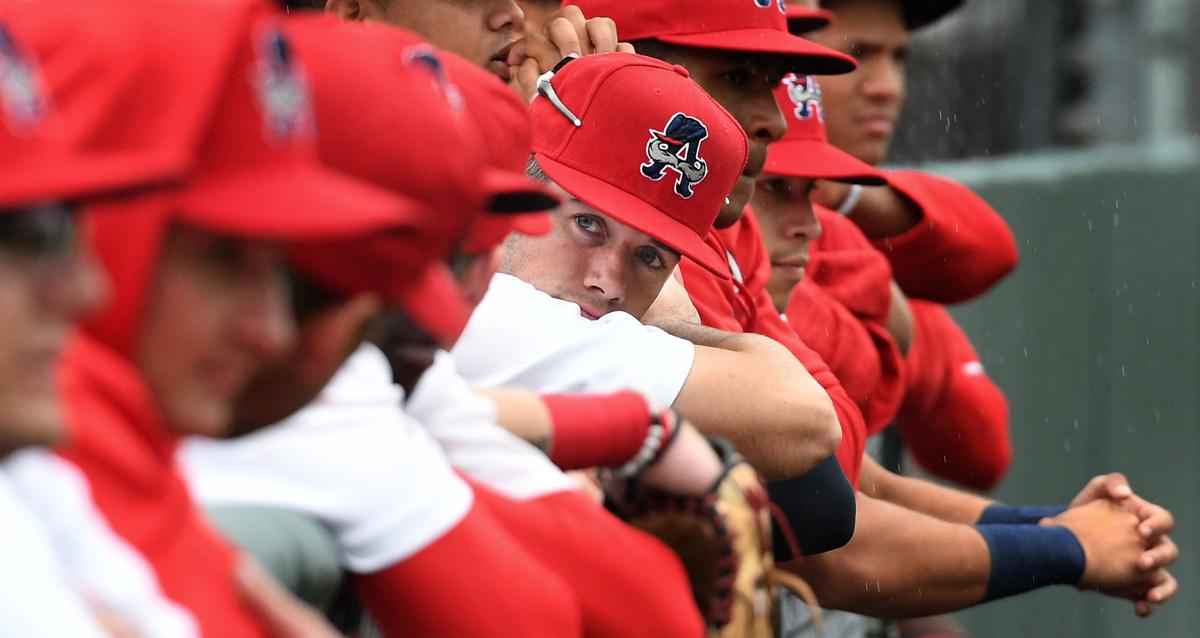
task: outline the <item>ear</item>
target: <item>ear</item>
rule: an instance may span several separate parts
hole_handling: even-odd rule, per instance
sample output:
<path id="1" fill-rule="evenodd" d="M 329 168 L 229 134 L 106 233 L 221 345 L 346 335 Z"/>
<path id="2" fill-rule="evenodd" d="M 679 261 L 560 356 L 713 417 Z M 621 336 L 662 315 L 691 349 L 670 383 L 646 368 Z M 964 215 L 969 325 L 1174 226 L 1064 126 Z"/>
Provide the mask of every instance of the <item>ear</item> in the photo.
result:
<path id="1" fill-rule="evenodd" d="M 477 256 L 462 274 L 460 278 L 460 286 L 471 307 L 477 305 L 482 299 L 493 276 L 499 268 L 503 245 L 494 247 L 489 253 Z"/>
<path id="2" fill-rule="evenodd" d="M 353 21 L 382 21 L 384 10 L 382 5 L 372 0 L 326 0 L 325 11 L 335 15 L 342 20 Z"/>

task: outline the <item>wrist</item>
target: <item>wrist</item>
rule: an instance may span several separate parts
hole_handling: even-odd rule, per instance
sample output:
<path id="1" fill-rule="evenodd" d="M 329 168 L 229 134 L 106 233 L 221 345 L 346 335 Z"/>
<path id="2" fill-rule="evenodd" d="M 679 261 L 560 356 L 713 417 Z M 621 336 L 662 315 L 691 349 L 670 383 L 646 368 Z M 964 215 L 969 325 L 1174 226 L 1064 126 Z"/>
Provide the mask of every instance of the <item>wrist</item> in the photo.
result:
<path id="1" fill-rule="evenodd" d="M 984 509 L 976 523 L 978 525 L 990 524 L 1035 525 L 1039 524 L 1042 520 L 1055 517 L 1064 512 L 1068 508 L 1060 505 L 1008 505 L 1000 503 L 993 503 Z"/>
<path id="2" fill-rule="evenodd" d="M 1082 579 L 1086 566 L 1086 554 L 1076 535 L 1065 527 L 1054 525 L 1026 525 L 982 524 L 974 527 L 987 544 L 991 561 L 989 580 L 983 602 L 1008 597 L 1050 585 L 1061 584 L 1075 585 Z"/>

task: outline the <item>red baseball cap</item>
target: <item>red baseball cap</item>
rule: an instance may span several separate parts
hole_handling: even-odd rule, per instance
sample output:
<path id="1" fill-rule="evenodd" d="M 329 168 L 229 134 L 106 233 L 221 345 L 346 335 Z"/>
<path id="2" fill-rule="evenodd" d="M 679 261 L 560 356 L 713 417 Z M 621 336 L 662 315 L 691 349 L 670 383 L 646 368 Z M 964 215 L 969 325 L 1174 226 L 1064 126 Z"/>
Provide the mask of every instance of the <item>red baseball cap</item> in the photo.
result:
<path id="1" fill-rule="evenodd" d="M 45 3 L 4 1 L 0 9 L 0 206 L 14 206 L 47 200 L 67 200 L 179 178 L 192 166 L 197 145 L 211 114 L 214 99 L 226 79 L 229 62 L 242 26 L 237 16 L 266 10 L 257 3 L 222 3 L 198 12 L 193 4 L 181 2 L 165 11 L 163 2 L 86 2 L 64 11 L 50 10 Z M 174 23 L 176 28 L 155 28 Z"/>
<path id="2" fill-rule="evenodd" d="M 830 144 L 827 139 L 819 84 L 813 76 L 799 76 L 789 74 L 774 93 L 787 122 L 787 132 L 782 139 L 769 145 L 764 173 L 797 177 L 816 178 L 867 185 L 883 185 L 887 181 L 881 171 Z"/>
<path id="3" fill-rule="evenodd" d="M 852 57 L 790 34 L 783 0 L 696 0 L 686 3 L 668 0 L 569 0 L 565 4 L 577 5 L 585 15 L 607 17 L 615 21 L 622 40 L 655 39 L 672 44 L 700 48 L 774 54 L 795 57 L 796 71 L 826 75 L 848 73 L 858 66 Z"/>
<path id="4" fill-rule="evenodd" d="M 59 134 L 73 156 L 94 162 L 111 161 L 123 179 L 106 184 L 130 186 L 166 180 L 176 182 L 168 192 L 158 194 L 172 202 L 172 218 L 221 232 L 284 240 L 363 232 L 394 225 L 396 213 L 412 203 L 318 164 L 305 70 L 276 26 L 258 21 L 275 12 L 261 0 L 110 0 L 73 6 L 70 12 L 54 12 L 38 2 L 7 3 L 4 16 L 18 28 L 40 62 Z M 78 196 L 80 184 L 58 184 L 53 190 L 46 181 L 35 189 L 16 194 L 17 198 Z"/>
<path id="5" fill-rule="evenodd" d="M 534 155 L 545 174 L 574 197 L 622 223 L 650 235 L 719 276 L 729 278 L 725 257 L 703 241 L 747 162 L 749 145 L 740 123 L 689 78 L 686 69 L 643 56 L 621 53 L 587 55 L 560 66 L 556 73 L 539 81 L 539 94 L 529 106 L 535 122 Z"/>
<path id="6" fill-rule="evenodd" d="M 788 29 L 793 35 L 799 35 L 824 28 L 830 25 L 834 19 L 834 13 L 828 10 L 789 4 L 786 8 L 786 14 Z"/>
<path id="7" fill-rule="evenodd" d="M 492 74 L 456 55 L 441 53 L 451 78 L 460 90 L 468 118 L 474 126 L 488 165 L 483 175 L 484 188 L 488 192 L 489 202 L 485 210 L 473 216 L 461 249 L 468 254 L 480 254 L 491 250 L 513 232 L 529 235 L 545 235 L 552 227 L 552 221 L 544 211 L 557 207 L 561 202 L 544 184 L 529 179 L 526 170 L 532 147 L 533 127 L 528 107 L 515 92 Z"/>
<path id="8" fill-rule="evenodd" d="M 484 205 L 488 195 L 481 186 L 479 177 L 487 168 L 482 141 L 476 136 L 463 106 L 459 86 L 447 75 L 444 56 L 415 34 L 385 25 L 344 22 L 330 16 L 308 14 L 288 20 L 283 28 L 308 66 L 312 80 L 321 158 L 333 167 L 422 203 L 421 209 L 404 218 L 402 227 L 387 234 L 292 247 L 290 260 L 295 267 L 316 282 L 347 292 L 374 291 L 399 307 L 444 345 L 451 345 L 466 325 L 470 310 L 445 262 L 461 239 L 472 214 Z"/>

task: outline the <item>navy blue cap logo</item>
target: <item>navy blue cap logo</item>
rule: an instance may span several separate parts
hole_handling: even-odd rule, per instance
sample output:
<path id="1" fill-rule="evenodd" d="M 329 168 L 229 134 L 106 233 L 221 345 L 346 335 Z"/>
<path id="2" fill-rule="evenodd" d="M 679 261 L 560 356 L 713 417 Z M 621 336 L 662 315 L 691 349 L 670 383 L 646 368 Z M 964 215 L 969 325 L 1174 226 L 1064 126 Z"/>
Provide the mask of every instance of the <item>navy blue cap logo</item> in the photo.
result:
<path id="1" fill-rule="evenodd" d="M 816 116 L 822 123 L 825 121 L 820 88 L 815 78 L 810 75 L 798 77 L 794 75 L 789 75 L 782 80 L 787 88 L 788 95 L 794 105 L 794 113 L 798 120 L 806 120 Z"/>
<path id="2" fill-rule="evenodd" d="M 646 148 L 648 163 L 641 165 L 641 173 L 646 177 L 655 181 L 661 180 L 668 169 L 676 172 L 675 191 L 681 198 L 691 198 L 693 194 L 692 186 L 702 181 L 707 175 L 708 169 L 706 161 L 700 157 L 701 142 L 709 136 L 708 128 L 698 119 L 677 112 L 668 122 L 662 131 L 650 129 L 651 136 Z"/>
<path id="3" fill-rule="evenodd" d="M 432 46 L 425 44 L 409 46 L 405 51 L 404 56 L 405 63 L 425 70 L 430 74 L 435 86 L 455 112 L 461 111 L 463 104 L 463 98 L 457 86 L 451 79 L 444 64 Z"/>
<path id="4" fill-rule="evenodd" d="M 32 59 L 24 53 L 4 24 L 0 24 L 0 106 L 11 129 L 15 132 L 27 132 L 37 126 L 42 120 L 47 108 L 47 100 Z"/>
<path id="5" fill-rule="evenodd" d="M 314 132 L 315 123 L 306 77 L 291 44 L 277 28 L 269 28 L 260 41 L 259 58 L 255 64 L 254 82 L 263 116 L 268 141 L 275 143 L 310 135 Z"/>
<path id="6" fill-rule="evenodd" d="M 777 6 L 778 10 L 782 13 L 786 13 L 785 0 L 754 0 L 756 7 L 765 9 L 769 8 L 773 5 Z"/>

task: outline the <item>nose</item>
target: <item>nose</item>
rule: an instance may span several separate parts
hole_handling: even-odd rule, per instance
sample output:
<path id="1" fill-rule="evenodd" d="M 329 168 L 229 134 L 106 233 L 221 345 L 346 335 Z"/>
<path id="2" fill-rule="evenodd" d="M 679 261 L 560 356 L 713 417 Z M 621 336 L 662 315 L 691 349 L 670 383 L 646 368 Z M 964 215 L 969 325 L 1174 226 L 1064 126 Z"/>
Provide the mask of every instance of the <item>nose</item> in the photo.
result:
<path id="1" fill-rule="evenodd" d="M 785 209 L 785 214 L 781 216 L 781 231 L 784 236 L 790 239 L 804 239 L 808 241 L 814 241 L 820 237 L 823 231 L 822 226 L 814 211 L 810 200 L 806 197 L 798 197 Z"/>
<path id="2" fill-rule="evenodd" d="M 769 144 L 782 138 L 786 132 L 787 126 L 784 116 L 771 90 L 765 86 L 760 90 L 756 90 L 748 102 L 744 111 L 744 119 L 741 123 L 750 138 L 763 144 Z"/>
<path id="3" fill-rule="evenodd" d="M 502 0 L 488 17 L 488 28 L 496 32 L 507 30 L 520 31 L 523 27 L 525 18 L 525 14 L 516 0 Z"/>
<path id="4" fill-rule="evenodd" d="M 869 64 L 860 66 L 859 72 L 864 74 L 860 84 L 864 95 L 871 100 L 891 103 L 899 100 L 903 97 L 905 81 L 905 70 L 903 62 L 890 56 L 880 56 Z"/>
<path id="5" fill-rule="evenodd" d="M 266 363 L 279 359 L 291 348 L 297 337 L 297 329 L 290 302 L 290 296 L 283 272 L 282 261 L 278 254 L 273 254 L 269 260 L 256 263 L 252 274 L 248 274 L 238 314 L 235 318 L 235 334 L 239 346 L 259 363 Z"/>
<path id="6" fill-rule="evenodd" d="M 622 254 L 610 247 L 606 246 L 592 249 L 584 281 L 584 286 L 590 293 L 603 300 L 607 307 L 601 310 L 620 308 L 625 298 L 625 290 L 623 272 L 624 263 Z"/>
<path id="7" fill-rule="evenodd" d="M 39 287 L 42 297 L 42 302 L 49 311 L 68 320 L 74 320 L 94 310 L 103 304 L 110 296 L 111 286 L 107 274 L 95 258 L 91 249 L 85 242 L 75 248 L 73 254 L 65 258 L 63 262 L 55 267 L 45 284 Z"/>

